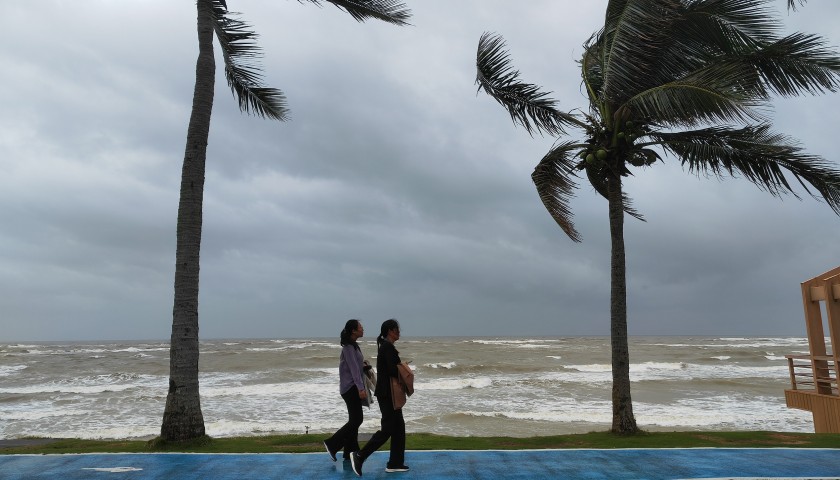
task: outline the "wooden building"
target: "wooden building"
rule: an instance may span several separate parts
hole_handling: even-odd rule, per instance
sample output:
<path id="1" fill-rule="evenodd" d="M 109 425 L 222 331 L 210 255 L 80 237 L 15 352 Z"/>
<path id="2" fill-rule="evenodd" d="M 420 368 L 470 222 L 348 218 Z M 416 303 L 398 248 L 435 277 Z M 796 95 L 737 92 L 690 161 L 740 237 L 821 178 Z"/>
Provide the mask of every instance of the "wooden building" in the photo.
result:
<path id="1" fill-rule="evenodd" d="M 801 284 L 805 319 L 809 346 L 809 355 L 787 355 L 792 388 L 785 390 L 786 405 L 790 408 L 796 408 L 812 412 L 815 433 L 840 433 L 840 392 L 838 392 L 838 365 L 840 361 L 840 266 Z"/>

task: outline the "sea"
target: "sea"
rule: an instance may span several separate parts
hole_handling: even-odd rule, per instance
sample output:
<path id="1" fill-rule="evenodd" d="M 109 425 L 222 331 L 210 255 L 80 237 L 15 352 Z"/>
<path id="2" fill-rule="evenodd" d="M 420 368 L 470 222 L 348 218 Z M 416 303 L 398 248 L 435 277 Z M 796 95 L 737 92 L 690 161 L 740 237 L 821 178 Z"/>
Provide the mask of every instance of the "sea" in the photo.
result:
<path id="1" fill-rule="evenodd" d="M 611 421 L 611 384 L 609 337 L 456 337 L 402 338 L 396 345 L 403 360 L 409 361 L 415 373 L 415 390 L 404 409 L 407 431 L 460 436 L 532 436 L 607 431 Z M 0 343 L 0 439 L 36 437 L 103 439 L 149 439 L 159 434 L 168 385 L 169 345 L 167 341 Z M 807 354 L 806 338 L 698 337 L 630 337 L 632 407 L 639 426 L 647 431 L 719 431 L 764 430 L 790 432 L 813 432 L 811 413 L 785 407 L 784 390 L 791 387 L 785 354 Z M 300 339 L 220 339 L 200 342 L 200 398 L 207 433 L 213 437 L 250 436 L 295 433 L 331 433 L 347 421 L 346 409 L 338 391 L 338 338 Z M 380 417 L 376 405 L 366 410 L 360 433 L 377 431 Z M 359 342 L 365 357 L 375 364 L 376 341 L 363 339 Z"/>

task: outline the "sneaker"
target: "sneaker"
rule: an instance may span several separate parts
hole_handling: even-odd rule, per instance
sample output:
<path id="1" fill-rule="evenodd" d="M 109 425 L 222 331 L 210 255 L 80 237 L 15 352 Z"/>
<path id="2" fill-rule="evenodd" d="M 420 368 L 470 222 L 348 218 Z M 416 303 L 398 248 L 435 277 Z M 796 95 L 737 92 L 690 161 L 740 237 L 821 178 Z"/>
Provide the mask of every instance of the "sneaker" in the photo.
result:
<path id="1" fill-rule="evenodd" d="M 351 461 L 352 468 L 356 475 L 360 477 L 362 476 L 362 465 L 364 460 L 359 456 L 358 452 L 352 452 L 350 457 Z"/>
<path id="2" fill-rule="evenodd" d="M 402 472 L 407 472 L 409 471 L 409 467 L 405 465 L 400 465 L 402 466 L 386 466 L 385 472 L 389 473 Z"/>
<path id="3" fill-rule="evenodd" d="M 333 462 L 335 462 L 337 460 L 336 456 L 336 452 L 332 451 L 326 442 L 325 440 L 323 443 L 323 444 L 327 452 L 330 456 Z"/>

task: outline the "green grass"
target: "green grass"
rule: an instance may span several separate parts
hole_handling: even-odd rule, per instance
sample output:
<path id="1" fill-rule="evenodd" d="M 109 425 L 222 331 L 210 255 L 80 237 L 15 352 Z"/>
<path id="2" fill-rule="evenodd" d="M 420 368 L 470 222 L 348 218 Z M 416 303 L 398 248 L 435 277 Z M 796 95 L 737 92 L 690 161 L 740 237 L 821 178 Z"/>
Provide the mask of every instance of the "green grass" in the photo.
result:
<path id="1" fill-rule="evenodd" d="M 627 448 L 686 448 L 709 447 L 742 448 L 780 447 L 795 448 L 840 448 L 840 434 L 817 434 L 761 431 L 755 432 L 650 432 L 629 436 L 620 436 L 605 432 L 521 438 L 515 437 L 457 437 L 420 433 L 408 434 L 406 445 L 408 450 L 482 450 L 587 448 L 600 449 Z M 186 443 L 164 443 L 157 441 L 56 439 L 43 444 L 17 447 L 5 447 L 0 443 L 0 454 L 118 453 L 153 452 L 230 453 L 290 453 L 323 452 L 322 441 L 328 436 L 323 434 L 309 434 L 224 438 L 213 438 L 207 437 Z"/>

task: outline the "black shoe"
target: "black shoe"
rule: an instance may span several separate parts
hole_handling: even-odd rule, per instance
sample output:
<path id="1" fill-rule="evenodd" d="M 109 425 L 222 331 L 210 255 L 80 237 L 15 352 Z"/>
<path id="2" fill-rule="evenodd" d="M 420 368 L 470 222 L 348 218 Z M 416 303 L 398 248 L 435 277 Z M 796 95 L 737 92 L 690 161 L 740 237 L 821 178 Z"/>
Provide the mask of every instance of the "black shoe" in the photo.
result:
<path id="1" fill-rule="evenodd" d="M 407 472 L 409 471 L 409 467 L 405 465 L 400 465 L 402 466 L 386 466 L 385 472 L 389 473 L 402 472 Z"/>
<path id="2" fill-rule="evenodd" d="M 337 460 L 336 456 L 336 452 L 332 451 L 326 442 L 325 440 L 323 443 L 323 444 L 327 452 L 330 456 L 333 462 L 335 462 Z"/>
<path id="3" fill-rule="evenodd" d="M 364 460 L 359 456 L 358 452 L 352 452 L 350 457 L 351 461 L 352 468 L 356 475 L 360 477 L 362 476 L 362 465 Z"/>

